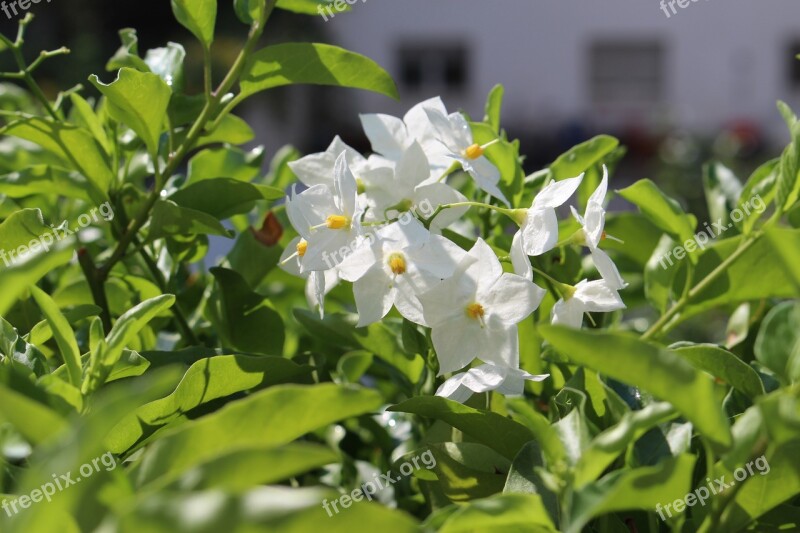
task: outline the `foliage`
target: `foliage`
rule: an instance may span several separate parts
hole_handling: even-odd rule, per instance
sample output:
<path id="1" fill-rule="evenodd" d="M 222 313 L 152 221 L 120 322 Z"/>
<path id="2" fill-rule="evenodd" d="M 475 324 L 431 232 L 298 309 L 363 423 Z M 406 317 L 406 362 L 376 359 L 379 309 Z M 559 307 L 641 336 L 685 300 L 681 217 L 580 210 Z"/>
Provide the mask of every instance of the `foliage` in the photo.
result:
<path id="1" fill-rule="evenodd" d="M 706 167 L 704 183 L 710 212 L 726 229 L 701 238 L 699 220 L 647 179 L 618 191 L 638 212 L 605 213 L 608 172 L 625 152 L 616 139 L 601 135 L 568 151 L 546 168 L 526 177 L 520 145 L 501 128 L 503 87 L 491 91 L 482 122 L 446 112 L 437 98 L 415 106 L 404 120 L 377 114 L 363 117 L 375 154 L 366 159 L 337 138 L 328 152 L 302 158 L 291 146 L 275 154 L 265 176 L 263 149 L 244 150 L 255 134 L 233 111 L 246 99 L 282 85 L 315 84 L 354 88 L 399 97 L 390 75 L 370 59 L 329 44 L 287 43 L 258 48 L 265 27 L 275 8 L 315 15 L 320 0 L 235 0 L 233 8 L 250 32 L 226 74 L 211 71 L 217 0 L 171 0 L 176 19 L 199 41 L 205 62 L 203 94 L 183 92 L 184 46 L 174 43 L 139 56 L 134 30 L 121 31 L 123 45 L 107 64 L 116 78 L 92 74 L 89 84 L 47 97 L 33 77 L 40 64 L 69 50 L 46 51 L 27 64 L 22 44 L 32 15 L 22 20 L 17 40 L 0 39 L 19 67 L 0 91 L 18 93 L 19 104 L 1 114 L 0 203 L 0 500 L 19 504 L 49 482 L 109 453 L 116 462 L 41 502 L 0 513 L 2 531 L 341 531 L 357 529 L 394 531 L 772 531 L 797 529 L 800 518 L 800 396 L 799 125 L 792 111 L 780 104 L 792 137 L 781 157 L 762 166 L 744 183 L 718 162 Z M 673 503 L 723 475 L 737 484 L 682 512 Z M 212 269 L 203 267 L 211 238 L 230 239 L 231 251 Z M 416 261 L 430 269 L 418 295 L 401 292 Z M 681 336 L 685 324 L 729 324 L 694 343 Z M 397 481 L 366 501 L 354 495 L 389 470 Z M 350 246 L 352 254 L 321 267 L 334 242 Z M 556 214 L 573 192 L 579 198 L 574 220 Z M 102 207 L 92 227 L 75 231 L 75 221 Z M 737 472 L 761 458 L 768 466 L 739 479 Z M 402 467 L 429 452 L 436 465 Z M 457 299 L 463 290 L 479 296 L 467 304 Z"/>

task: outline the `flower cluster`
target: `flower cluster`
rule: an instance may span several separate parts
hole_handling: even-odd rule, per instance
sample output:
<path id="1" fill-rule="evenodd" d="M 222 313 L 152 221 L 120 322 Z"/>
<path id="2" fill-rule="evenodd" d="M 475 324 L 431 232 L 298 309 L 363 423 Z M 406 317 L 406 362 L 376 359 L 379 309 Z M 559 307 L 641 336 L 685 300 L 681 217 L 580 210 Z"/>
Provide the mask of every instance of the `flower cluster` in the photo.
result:
<path id="1" fill-rule="evenodd" d="M 558 245 L 557 207 L 564 205 L 580 186 L 583 176 L 551 182 L 540 191 L 528 209 L 513 209 L 500 188 L 501 173 L 484 152 L 498 140 L 482 145 L 475 143 L 469 123 L 461 113 L 448 113 L 440 98 L 435 98 L 416 105 L 401 119 L 379 113 L 360 117 L 374 154 L 366 158 L 336 137 L 326 152 L 311 155 L 289 164 L 305 190 L 293 189 L 286 202 L 287 215 L 299 235 L 285 251 L 280 263 L 286 271 L 306 277 L 309 305 L 318 306 L 322 316 L 325 293 L 341 280 L 352 282 L 360 327 L 382 320 L 394 307 L 405 319 L 430 329 L 441 375 L 464 369 L 477 359 L 486 363 L 450 377 L 436 393 L 463 402 L 473 393 L 494 390 L 511 395 L 522 394 L 525 380 L 542 380 L 548 376 L 533 376 L 520 369 L 517 324 L 529 317 L 542 301 L 547 292 L 533 283 L 534 269 L 529 258 L 548 252 Z M 584 216 L 572 211 L 582 228 L 565 243 L 588 247 L 601 279 L 582 281 L 574 286 L 560 283 L 541 272 L 561 297 L 552 308 L 552 322 L 580 328 L 585 312 L 607 312 L 625 308 L 618 291 L 626 286 L 612 260 L 598 247 L 605 234 L 605 199 L 608 177 L 605 167 L 602 181 L 589 200 Z M 470 206 L 480 206 L 501 212 L 519 225 L 507 258 L 514 272 L 505 272 L 496 251 L 480 237 L 467 252 L 442 235 L 443 229 L 461 220 Z M 470 201 L 447 183 L 447 178 L 459 170 L 469 174 L 478 188 L 506 207 Z"/>

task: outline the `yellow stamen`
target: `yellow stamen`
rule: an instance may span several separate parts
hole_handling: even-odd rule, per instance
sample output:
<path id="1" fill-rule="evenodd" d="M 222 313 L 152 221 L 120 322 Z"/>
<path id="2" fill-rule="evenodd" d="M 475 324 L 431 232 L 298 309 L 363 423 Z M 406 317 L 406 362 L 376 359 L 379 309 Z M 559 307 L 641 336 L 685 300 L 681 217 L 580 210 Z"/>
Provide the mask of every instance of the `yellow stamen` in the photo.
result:
<path id="1" fill-rule="evenodd" d="M 485 314 L 485 311 L 482 305 L 478 303 L 471 303 L 466 308 L 466 312 L 469 317 L 474 320 L 478 320 L 482 321 Z"/>
<path id="2" fill-rule="evenodd" d="M 398 253 L 394 253 L 389 256 L 388 264 L 392 272 L 396 275 L 402 275 L 406 273 L 407 267 L 405 258 L 402 254 Z"/>
<path id="3" fill-rule="evenodd" d="M 473 144 L 464 150 L 464 155 L 469 159 L 474 160 L 479 158 L 484 155 L 484 148 L 477 144 Z"/>
<path id="4" fill-rule="evenodd" d="M 338 215 L 329 215 L 326 220 L 326 224 L 327 228 L 336 230 L 344 228 L 349 225 L 349 221 L 346 216 Z"/>
<path id="5" fill-rule="evenodd" d="M 297 255 L 301 256 L 299 257 L 303 257 L 306 253 L 308 247 L 308 243 L 305 239 L 301 239 L 297 244 L 296 247 Z"/>

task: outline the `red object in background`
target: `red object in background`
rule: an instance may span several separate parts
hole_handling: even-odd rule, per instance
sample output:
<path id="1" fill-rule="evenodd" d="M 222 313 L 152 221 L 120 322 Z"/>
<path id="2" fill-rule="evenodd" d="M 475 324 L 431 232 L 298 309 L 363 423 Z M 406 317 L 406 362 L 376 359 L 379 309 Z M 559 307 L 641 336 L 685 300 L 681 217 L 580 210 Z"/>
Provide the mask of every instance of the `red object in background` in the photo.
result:
<path id="1" fill-rule="evenodd" d="M 283 234 L 283 228 L 274 213 L 270 211 L 265 217 L 262 227 L 258 230 L 251 227 L 250 230 L 259 242 L 260 242 L 266 246 L 274 246 L 279 242 Z"/>

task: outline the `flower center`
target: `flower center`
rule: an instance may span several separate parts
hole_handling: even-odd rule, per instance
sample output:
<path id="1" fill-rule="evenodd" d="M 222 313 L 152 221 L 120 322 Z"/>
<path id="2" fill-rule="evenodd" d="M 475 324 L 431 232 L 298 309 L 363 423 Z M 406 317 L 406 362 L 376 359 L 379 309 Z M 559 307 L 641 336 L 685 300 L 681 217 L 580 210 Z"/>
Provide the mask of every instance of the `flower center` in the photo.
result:
<path id="1" fill-rule="evenodd" d="M 349 226 L 349 221 L 347 217 L 340 215 L 329 215 L 326 220 L 326 226 L 327 228 L 336 230 L 345 228 L 345 227 Z"/>
<path id="2" fill-rule="evenodd" d="M 401 275 L 406 273 L 407 269 L 407 264 L 404 256 L 400 253 L 394 253 L 390 255 L 388 260 L 388 264 L 392 272 L 396 275 Z"/>
<path id="3" fill-rule="evenodd" d="M 477 144 L 473 144 L 464 150 L 464 155 L 469 159 L 474 160 L 479 158 L 484 155 L 484 148 Z"/>
<path id="4" fill-rule="evenodd" d="M 305 239 L 301 239 L 296 245 L 296 249 L 298 256 L 303 257 L 306 253 L 308 247 L 308 243 Z"/>
<path id="5" fill-rule="evenodd" d="M 474 320 L 482 320 L 485 314 L 485 309 L 481 304 L 477 303 L 470 303 L 466 308 L 466 312 L 469 317 Z"/>

